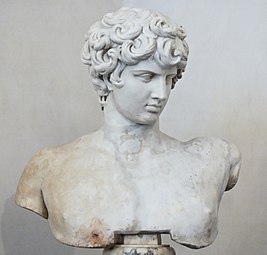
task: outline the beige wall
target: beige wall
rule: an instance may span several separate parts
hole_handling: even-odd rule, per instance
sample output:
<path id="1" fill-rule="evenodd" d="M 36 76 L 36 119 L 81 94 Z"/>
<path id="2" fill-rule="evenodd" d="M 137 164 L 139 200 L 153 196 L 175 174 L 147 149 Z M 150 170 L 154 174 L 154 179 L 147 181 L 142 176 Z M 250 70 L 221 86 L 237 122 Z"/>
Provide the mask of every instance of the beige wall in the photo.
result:
<path id="1" fill-rule="evenodd" d="M 160 10 L 187 28 L 190 57 L 186 74 L 172 93 L 170 101 L 161 119 L 162 130 L 182 140 L 204 135 L 221 136 L 237 144 L 243 155 L 243 164 L 239 183 L 235 189 L 225 194 L 220 210 L 220 219 L 219 234 L 216 242 L 204 250 L 193 251 L 175 244 L 177 255 L 197 254 L 236 255 L 266 254 L 267 246 L 266 238 L 267 234 L 267 174 L 265 170 L 267 163 L 267 88 L 266 84 L 267 76 L 267 2 L 263 0 L 246 1 L 236 0 L 215 1 L 211 0 L 194 1 L 176 0 L 160 1 L 152 0 L 124 0 L 123 5 L 147 7 Z M 80 63 L 80 52 L 83 42 L 83 35 L 93 21 L 98 19 L 106 12 L 117 9 L 122 3 L 118 0 L 59 0 L 55 1 L 27 0 L 0 0 L 0 151 L 1 155 L 0 202 L 1 228 L 0 255 L 63 255 L 100 254 L 100 251 L 91 251 L 64 246 L 52 239 L 47 221 L 14 205 L 13 199 L 17 182 L 24 166 L 34 152 L 45 146 L 66 143 L 97 128 L 102 121 L 101 113 L 93 90 L 88 82 L 87 68 Z"/>

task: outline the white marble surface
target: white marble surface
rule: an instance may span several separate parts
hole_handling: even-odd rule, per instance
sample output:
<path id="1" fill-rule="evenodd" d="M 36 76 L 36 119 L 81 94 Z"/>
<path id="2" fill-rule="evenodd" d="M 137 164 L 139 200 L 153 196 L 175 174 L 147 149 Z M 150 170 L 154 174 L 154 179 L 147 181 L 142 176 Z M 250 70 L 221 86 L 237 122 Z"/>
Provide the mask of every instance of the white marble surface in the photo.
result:
<path id="1" fill-rule="evenodd" d="M 164 17 L 138 10 L 141 15 L 135 24 L 127 23 L 118 30 L 127 32 L 128 40 L 124 38 L 121 43 L 112 33 L 107 37 L 106 31 L 99 30 L 97 43 L 90 46 L 97 25 L 89 32 L 83 53 L 83 61 L 90 66 L 92 79 L 99 96 L 107 96 L 107 101 L 104 107 L 105 124 L 97 131 L 66 145 L 44 149 L 36 153 L 25 169 L 18 187 L 16 199 L 17 204 L 34 211 L 48 219 L 54 237 L 66 244 L 83 247 L 104 247 L 113 242 L 113 231 L 135 231 L 148 230 L 169 232 L 175 241 L 190 247 L 199 248 L 207 246 L 213 242 L 217 234 L 218 208 L 224 191 L 232 188 L 237 181 L 240 164 L 240 155 L 235 146 L 219 138 L 200 137 L 186 142 L 181 142 L 160 132 L 158 122 L 159 116 L 167 102 L 172 87 L 185 69 L 188 49 L 184 39 L 185 35 L 182 28 L 173 24 Z M 117 23 L 121 19 L 134 15 L 130 10 L 124 10 L 114 15 Z M 143 24 L 157 25 L 153 32 L 137 28 Z M 136 31 L 140 32 L 140 41 L 136 34 L 131 43 L 130 38 Z M 107 46 L 112 46 L 112 51 L 107 51 Z M 151 15 L 151 20 L 144 22 Z M 143 50 L 147 52 L 144 59 Z M 110 20 L 110 15 L 105 18 Z M 129 45 L 134 45 L 132 49 Z"/>
<path id="2" fill-rule="evenodd" d="M 115 143 L 106 138 L 104 129 L 93 133 L 65 146 L 42 150 L 34 156 L 27 167 L 21 180 L 17 195 L 17 203 L 38 213 L 45 218 L 49 215 L 50 227 L 55 237 L 62 242 L 77 246 L 102 247 L 113 242 L 113 231 L 164 230 L 169 230 L 174 240 L 181 243 L 200 247 L 208 245 L 213 242 L 217 234 L 217 221 L 219 204 L 224 191 L 233 187 L 236 181 L 239 167 L 238 162 L 239 158 L 236 148 L 220 139 L 212 138 L 197 138 L 186 143 L 182 143 L 161 133 L 157 134 L 154 141 L 147 141 L 136 135 L 129 127 L 119 137 L 128 137 L 125 143 L 132 144 L 142 142 L 138 152 L 130 146 L 127 154 L 121 153 Z"/>

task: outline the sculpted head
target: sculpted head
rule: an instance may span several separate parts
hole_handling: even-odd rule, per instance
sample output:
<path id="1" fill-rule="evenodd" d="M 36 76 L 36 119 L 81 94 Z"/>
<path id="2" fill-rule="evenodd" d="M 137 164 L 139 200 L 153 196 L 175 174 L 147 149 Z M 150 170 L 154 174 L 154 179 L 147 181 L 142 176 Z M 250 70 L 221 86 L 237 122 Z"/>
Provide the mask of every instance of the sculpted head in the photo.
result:
<path id="1" fill-rule="evenodd" d="M 89 68 L 92 82 L 99 96 L 107 96 L 115 87 L 119 88 L 123 87 L 126 81 L 122 79 L 121 75 L 126 66 L 133 66 L 144 60 L 152 60 L 162 67 L 167 68 L 176 67 L 176 74 L 172 79 L 172 89 L 179 78 L 181 78 L 186 66 L 188 54 L 189 53 L 187 44 L 184 40 L 186 36 L 183 28 L 177 25 L 168 18 L 157 12 L 153 12 L 148 10 L 133 8 L 122 8 L 115 12 L 106 14 L 101 21 L 95 23 L 91 27 L 86 35 L 86 41 L 82 50 L 82 59 L 83 63 L 89 65 Z"/>

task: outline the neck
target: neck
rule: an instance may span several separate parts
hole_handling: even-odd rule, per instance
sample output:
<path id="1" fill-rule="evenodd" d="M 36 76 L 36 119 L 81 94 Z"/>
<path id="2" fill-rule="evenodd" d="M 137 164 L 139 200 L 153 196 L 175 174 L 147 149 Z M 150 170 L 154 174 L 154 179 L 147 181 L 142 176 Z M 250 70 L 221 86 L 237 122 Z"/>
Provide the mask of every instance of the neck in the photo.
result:
<path id="1" fill-rule="evenodd" d="M 121 152 L 133 153 L 137 151 L 140 151 L 141 147 L 146 146 L 153 147 L 153 145 L 157 146 L 160 141 L 160 137 L 159 124 L 158 120 L 151 124 L 139 124 L 132 121 L 123 116 L 117 109 L 114 104 L 112 100 L 109 100 L 106 105 L 104 110 L 105 122 L 102 128 L 106 139 L 108 140 Z"/>
<path id="2" fill-rule="evenodd" d="M 121 135 L 127 135 L 138 138 L 140 140 L 145 144 L 149 144 L 150 142 L 151 141 L 159 138 L 159 133 L 160 133 L 159 129 L 158 120 L 157 122 L 151 125 L 145 125 L 133 123 L 134 124 L 122 125 L 118 125 L 116 122 L 116 126 L 106 122 L 105 123 L 102 128 L 103 132 L 104 131 L 106 139 L 107 138 L 118 138 L 114 140 L 117 140 L 119 143 L 121 139 Z"/>

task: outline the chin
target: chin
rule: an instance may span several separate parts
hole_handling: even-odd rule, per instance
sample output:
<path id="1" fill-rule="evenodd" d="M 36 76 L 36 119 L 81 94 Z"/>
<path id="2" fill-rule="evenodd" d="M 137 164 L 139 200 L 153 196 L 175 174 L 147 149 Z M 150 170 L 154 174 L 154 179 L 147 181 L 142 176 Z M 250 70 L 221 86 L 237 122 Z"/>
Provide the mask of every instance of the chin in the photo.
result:
<path id="1" fill-rule="evenodd" d="M 148 113 L 138 116 L 136 116 L 132 121 L 138 124 L 147 125 L 152 125 L 156 123 L 158 121 L 159 115 L 155 113 Z"/>

